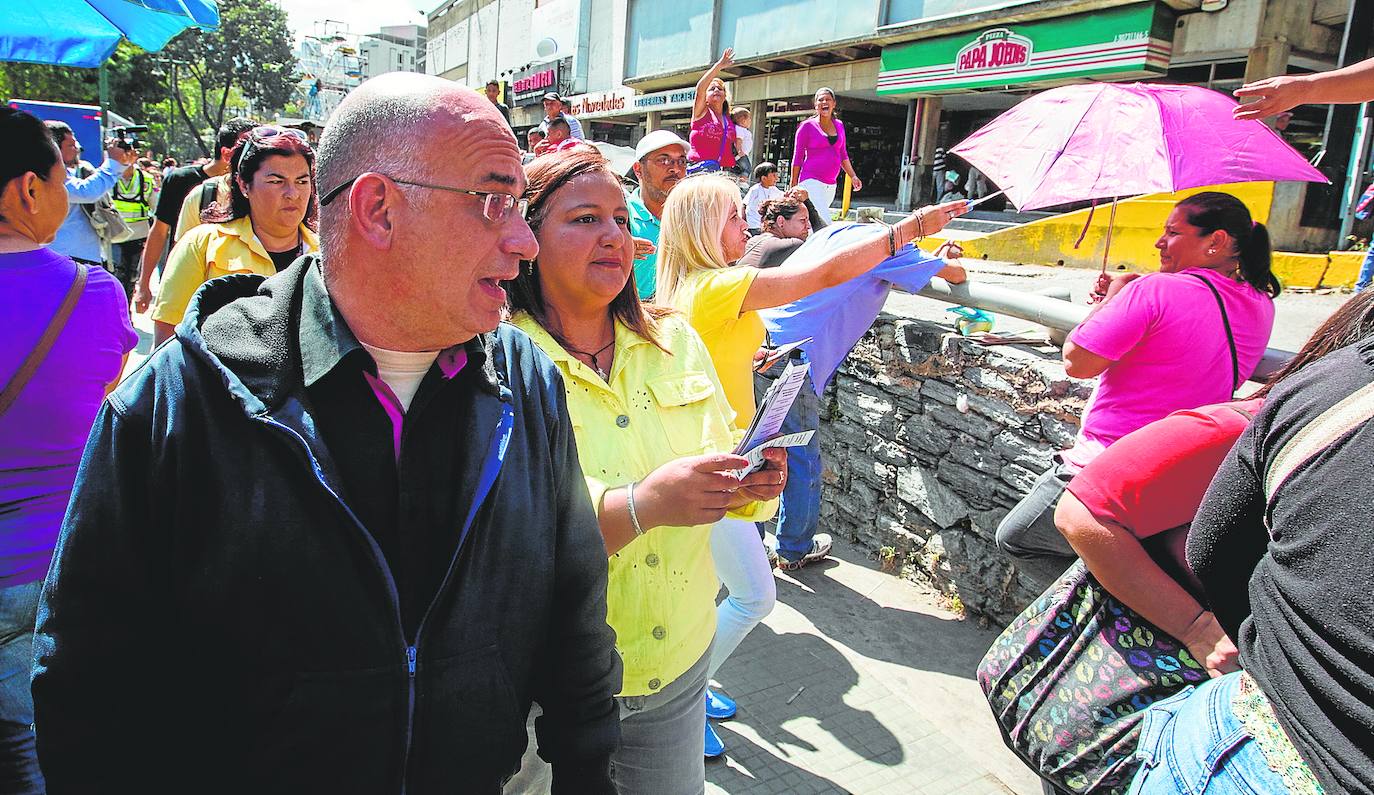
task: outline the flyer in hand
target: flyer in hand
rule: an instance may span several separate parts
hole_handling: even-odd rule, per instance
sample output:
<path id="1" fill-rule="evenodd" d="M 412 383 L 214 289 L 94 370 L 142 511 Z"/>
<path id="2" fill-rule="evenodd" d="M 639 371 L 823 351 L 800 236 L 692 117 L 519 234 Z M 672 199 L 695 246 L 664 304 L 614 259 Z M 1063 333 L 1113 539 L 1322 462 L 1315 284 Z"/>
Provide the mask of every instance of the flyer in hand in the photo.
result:
<path id="1" fill-rule="evenodd" d="M 745 438 L 733 452 L 750 459 L 750 468 L 735 471 L 740 478 L 761 468 L 764 463 L 763 450 L 773 447 L 801 446 L 808 443 L 815 431 L 809 430 L 793 434 L 779 435 L 782 425 L 805 380 L 810 364 L 789 362 L 781 375 L 766 392 L 752 423 L 746 431 Z"/>

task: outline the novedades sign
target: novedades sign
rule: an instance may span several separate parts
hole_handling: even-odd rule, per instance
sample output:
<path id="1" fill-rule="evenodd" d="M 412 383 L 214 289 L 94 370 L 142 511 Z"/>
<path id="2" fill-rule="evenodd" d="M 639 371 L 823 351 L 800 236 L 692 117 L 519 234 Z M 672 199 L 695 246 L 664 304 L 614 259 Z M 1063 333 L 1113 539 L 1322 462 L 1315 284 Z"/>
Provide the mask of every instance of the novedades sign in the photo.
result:
<path id="1" fill-rule="evenodd" d="M 1017 25 L 1006 25 L 977 32 L 928 39 L 883 49 L 877 92 L 886 95 L 959 92 L 985 88 L 1098 76 L 1126 78 L 1151 76 L 1166 71 L 1172 46 L 1173 16 L 1165 6 L 1151 2 Z"/>
<path id="2" fill-rule="evenodd" d="M 627 105 L 627 96 L 617 93 L 604 93 L 593 95 L 584 95 L 568 98 L 571 113 L 576 116 L 603 114 L 624 110 Z"/>

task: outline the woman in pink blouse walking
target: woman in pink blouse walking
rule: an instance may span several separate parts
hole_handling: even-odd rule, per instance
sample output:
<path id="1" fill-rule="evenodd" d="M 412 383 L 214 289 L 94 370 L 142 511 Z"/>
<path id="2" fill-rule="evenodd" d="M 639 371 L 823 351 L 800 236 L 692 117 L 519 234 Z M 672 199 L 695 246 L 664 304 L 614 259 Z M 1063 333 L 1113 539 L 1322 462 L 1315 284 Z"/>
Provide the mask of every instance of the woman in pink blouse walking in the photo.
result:
<path id="1" fill-rule="evenodd" d="M 696 86 L 692 120 L 689 135 L 689 173 L 712 172 L 733 168 L 735 164 L 736 133 L 730 117 L 729 99 L 725 84 L 718 75 L 720 71 L 733 64 L 733 48 L 727 48 L 718 61 L 702 75 Z"/>
<path id="2" fill-rule="evenodd" d="M 834 117 L 836 99 L 833 90 L 824 86 L 816 91 L 812 101 L 817 114 L 801 123 L 797 129 L 791 171 L 791 186 L 806 188 L 815 208 L 826 213 L 835 196 L 838 175 L 842 169 L 850 178 L 854 191 L 860 191 L 863 183 L 854 172 L 846 147 L 846 133 L 843 123 Z"/>

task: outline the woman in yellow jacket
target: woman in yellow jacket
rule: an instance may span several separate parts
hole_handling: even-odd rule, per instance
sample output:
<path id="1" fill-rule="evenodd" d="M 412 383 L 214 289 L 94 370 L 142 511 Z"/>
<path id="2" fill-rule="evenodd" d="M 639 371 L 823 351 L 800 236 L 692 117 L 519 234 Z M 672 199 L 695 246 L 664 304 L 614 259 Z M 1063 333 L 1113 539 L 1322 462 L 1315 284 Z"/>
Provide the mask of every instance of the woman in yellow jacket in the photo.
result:
<path id="1" fill-rule="evenodd" d="M 710 550 L 710 527 L 727 513 L 755 521 L 771 516 L 785 479 L 785 456 L 771 449 L 766 468 L 739 479 L 731 471 L 747 466 L 747 459 L 730 454 L 737 441 L 732 411 L 702 341 L 682 316 L 660 307 L 641 307 L 633 278 L 633 247 L 624 195 L 606 160 L 592 147 L 580 146 L 539 158 L 528 166 L 528 220 L 540 244 L 539 256 L 508 284 L 513 324 L 530 335 L 562 372 L 579 455 L 609 554 L 608 621 L 615 630 L 624 670 L 620 695 L 622 743 L 611 762 L 618 791 L 626 795 L 698 795 L 704 791 L 703 733 L 706 675 L 715 629 L 717 580 Z"/>
<path id="2" fill-rule="evenodd" d="M 953 218 L 967 211 L 963 201 L 922 208 L 888 228 L 888 234 L 850 244 L 822 258 L 792 258 L 780 267 L 764 269 L 734 265 L 744 252 L 747 228 L 737 186 L 726 178 L 709 175 L 686 180 L 672 191 L 663 211 L 657 267 L 656 299 L 681 311 L 704 340 L 740 427 L 747 427 L 755 415 L 752 359 L 765 340 L 765 328 L 757 310 L 784 305 L 863 274 L 907 244 L 943 228 Z M 712 542 L 717 570 L 730 595 L 719 605 L 717 637 L 709 670 L 711 677 L 750 631 L 774 607 L 775 587 L 766 553 L 755 526 L 727 516 L 712 529 Z M 733 701 L 713 692 L 711 710 L 734 711 Z M 710 724 L 705 727 L 707 748 L 724 749 Z M 829 551 L 825 544 L 806 557 L 817 558 Z"/>
<path id="3" fill-rule="evenodd" d="M 170 253 L 153 310 L 155 345 L 171 336 L 196 290 L 207 280 L 234 273 L 273 275 L 301 256 L 319 249 L 315 228 L 318 210 L 314 179 L 314 155 L 302 131 L 261 125 L 242 138 L 230 159 L 234 169 L 231 179 L 231 193 L 228 205 L 214 204 L 201 216 L 204 223 L 185 234 Z"/>

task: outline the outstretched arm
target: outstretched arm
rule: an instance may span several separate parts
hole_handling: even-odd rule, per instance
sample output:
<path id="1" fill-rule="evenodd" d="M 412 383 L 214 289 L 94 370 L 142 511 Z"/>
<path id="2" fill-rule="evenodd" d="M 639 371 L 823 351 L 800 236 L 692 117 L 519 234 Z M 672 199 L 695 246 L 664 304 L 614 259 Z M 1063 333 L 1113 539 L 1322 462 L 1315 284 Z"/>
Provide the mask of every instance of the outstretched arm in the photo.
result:
<path id="1" fill-rule="evenodd" d="M 692 118 L 693 121 L 703 117 L 707 110 L 706 97 L 706 92 L 712 79 L 716 77 L 721 70 L 733 64 L 733 48 L 726 48 L 718 60 L 704 73 L 696 84 Z"/>
<path id="2" fill-rule="evenodd" d="M 1233 112 L 1235 119 L 1260 119 L 1280 113 L 1302 104 L 1345 104 L 1374 100 L 1374 57 L 1334 71 L 1313 74 L 1276 76 L 1244 85 L 1233 93 L 1240 98 L 1254 98 L 1254 101 L 1237 106 Z"/>
<path id="3" fill-rule="evenodd" d="M 888 235 L 883 234 L 848 245 L 825 258 L 798 265 L 786 264 L 780 267 L 761 270 L 753 282 L 741 308 L 743 312 L 783 305 L 849 280 L 870 270 L 890 256 Z M 921 208 L 894 226 L 895 243 L 900 246 L 941 230 L 954 218 L 967 212 L 967 201 L 958 201 Z"/>

